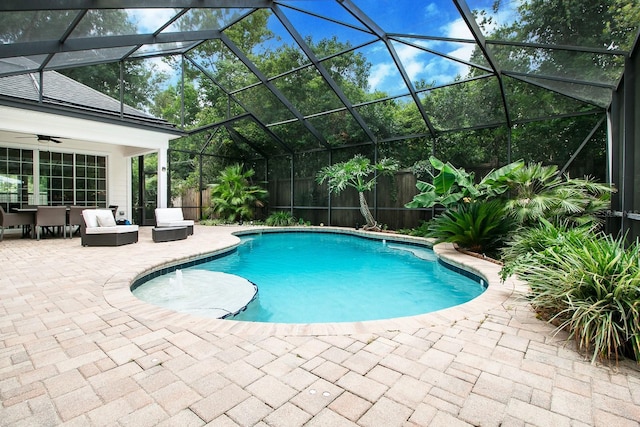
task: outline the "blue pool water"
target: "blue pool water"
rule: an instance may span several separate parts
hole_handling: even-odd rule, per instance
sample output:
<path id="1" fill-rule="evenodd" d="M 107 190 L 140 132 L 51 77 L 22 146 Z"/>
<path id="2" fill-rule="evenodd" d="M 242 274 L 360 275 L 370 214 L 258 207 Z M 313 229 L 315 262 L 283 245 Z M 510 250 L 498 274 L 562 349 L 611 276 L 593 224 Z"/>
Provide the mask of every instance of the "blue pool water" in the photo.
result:
<path id="1" fill-rule="evenodd" d="M 296 232 L 245 235 L 238 249 L 225 256 L 183 270 L 200 269 L 229 273 L 245 278 L 258 286 L 258 296 L 245 310 L 232 319 L 261 322 L 298 323 L 344 322 L 383 319 L 421 314 L 461 304 L 475 298 L 484 291 L 484 287 L 476 281 L 455 272 L 438 263 L 433 252 L 423 247 L 332 233 Z M 198 283 L 192 297 L 196 305 L 207 306 L 206 283 Z M 143 284 L 134 293 L 144 289 L 146 294 L 154 295 L 149 286 L 164 278 L 160 277 Z M 180 300 L 175 294 L 168 297 L 169 309 Z M 205 310 L 201 307 L 190 311 L 203 315 Z M 140 299 L 153 303 L 157 303 L 145 297 Z M 187 288 L 191 285 L 185 282 L 181 287 Z"/>

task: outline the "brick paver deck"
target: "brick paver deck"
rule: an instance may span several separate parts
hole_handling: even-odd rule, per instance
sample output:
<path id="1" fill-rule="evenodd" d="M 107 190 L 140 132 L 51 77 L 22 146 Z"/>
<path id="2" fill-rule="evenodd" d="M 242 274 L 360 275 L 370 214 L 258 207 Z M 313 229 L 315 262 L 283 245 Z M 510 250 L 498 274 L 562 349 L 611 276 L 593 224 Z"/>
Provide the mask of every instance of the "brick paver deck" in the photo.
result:
<path id="1" fill-rule="evenodd" d="M 520 296 L 524 286 L 515 282 L 499 283 L 497 265 L 453 252 L 447 247 L 437 248 L 442 255 L 482 273 L 490 283 L 489 290 L 469 304 L 427 315 L 383 321 L 339 324 L 299 325 L 262 324 L 208 319 L 176 313 L 140 302 L 129 291 L 129 284 L 140 275 L 159 266 L 217 251 L 236 243 L 235 227 L 197 227 L 194 235 L 176 242 L 153 243 L 150 228 L 141 227 L 139 243 L 118 247 L 81 247 L 79 238 L 31 240 L 7 233 L 0 249 L 0 426 L 204 426 L 395 426 L 640 426 L 640 371 L 635 363 L 623 361 L 617 367 L 589 363 L 563 335 L 552 336 L 553 327 L 537 319 Z"/>

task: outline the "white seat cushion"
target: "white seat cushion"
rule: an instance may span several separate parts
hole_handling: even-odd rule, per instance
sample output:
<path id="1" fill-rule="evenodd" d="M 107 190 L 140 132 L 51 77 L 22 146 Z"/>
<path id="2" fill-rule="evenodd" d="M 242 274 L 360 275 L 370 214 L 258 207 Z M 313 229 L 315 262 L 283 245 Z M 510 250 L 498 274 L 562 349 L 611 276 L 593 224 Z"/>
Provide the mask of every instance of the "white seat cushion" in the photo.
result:
<path id="1" fill-rule="evenodd" d="M 116 226 L 100 227 L 86 227 L 86 234 L 117 234 L 134 232 L 138 231 L 138 225 L 114 225 Z"/>
<path id="2" fill-rule="evenodd" d="M 82 211 L 83 217 L 87 228 L 99 227 L 98 218 L 101 215 L 106 217 L 106 212 L 113 217 L 111 210 L 107 209 L 86 209 Z"/>
<path id="3" fill-rule="evenodd" d="M 182 211 L 182 208 L 156 208 L 155 211 L 156 221 L 160 223 L 175 221 L 180 221 L 184 219 Z"/>
<path id="4" fill-rule="evenodd" d="M 87 234 L 116 234 L 136 232 L 138 231 L 138 225 L 116 225 L 111 209 L 87 209 L 82 211 L 82 214 L 86 225 L 85 232 Z"/>
<path id="5" fill-rule="evenodd" d="M 194 220 L 185 220 L 183 216 L 182 208 L 156 208 L 155 211 L 156 223 L 156 227 L 194 226 Z"/>
<path id="6" fill-rule="evenodd" d="M 162 222 L 158 221 L 156 225 L 158 227 L 170 227 L 189 226 L 193 226 L 195 221 L 191 220 L 174 220 L 172 221 L 168 221 Z"/>

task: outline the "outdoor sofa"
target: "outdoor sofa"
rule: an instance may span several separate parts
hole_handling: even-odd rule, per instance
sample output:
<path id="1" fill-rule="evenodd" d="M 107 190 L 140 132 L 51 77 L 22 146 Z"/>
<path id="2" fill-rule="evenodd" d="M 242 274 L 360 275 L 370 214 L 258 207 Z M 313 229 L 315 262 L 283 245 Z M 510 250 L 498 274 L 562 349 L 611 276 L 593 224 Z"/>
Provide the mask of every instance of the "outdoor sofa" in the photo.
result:
<path id="1" fill-rule="evenodd" d="M 80 228 L 82 246 L 118 246 L 138 242 L 138 225 L 116 225 L 112 211 L 109 209 L 86 209 L 82 211 L 83 221 Z"/>

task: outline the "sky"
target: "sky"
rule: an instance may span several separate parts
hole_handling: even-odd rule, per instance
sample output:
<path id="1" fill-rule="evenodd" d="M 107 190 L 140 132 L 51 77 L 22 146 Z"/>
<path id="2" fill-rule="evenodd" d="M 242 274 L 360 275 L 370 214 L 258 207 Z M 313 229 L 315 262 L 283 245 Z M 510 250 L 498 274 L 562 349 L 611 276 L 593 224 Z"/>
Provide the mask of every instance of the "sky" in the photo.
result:
<path id="1" fill-rule="evenodd" d="M 387 33 L 443 37 L 473 41 L 471 33 L 451 0 L 352 0 L 360 9 Z M 334 36 L 343 41 L 349 40 L 355 45 L 371 40 L 373 36 L 361 31 L 320 19 L 293 9 L 297 8 L 331 17 L 332 19 L 364 29 L 360 23 L 335 1 L 321 0 L 284 0 L 282 10 L 303 36 L 310 35 L 316 40 Z M 432 54 L 402 43 L 392 43 L 411 81 L 423 79 L 428 83 L 445 84 L 467 73 L 469 68 L 465 64 Z M 395 96 L 406 92 L 406 88 L 385 45 L 381 42 L 359 50 L 372 65 L 369 80 L 370 90 L 380 90 Z M 475 47 L 475 43 L 455 43 L 430 40 L 406 39 L 412 43 L 464 61 L 469 59 Z M 174 15 L 174 9 L 146 9 L 129 12 L 142 32 L 152 32 Z M 468 0 L 470 9 L 482 9 L 500 23 L 512 21 L 515 9 L 522 0 L 504 0 L 500 3 L 502 9 L 498 14 L 492 11 L 493 0 Z M 294 43 L 274 15 L 269 25 L 272 30 L 286 41 Z M 156 65 L 162 69 L 167 66 L 158 61 Z"/>

